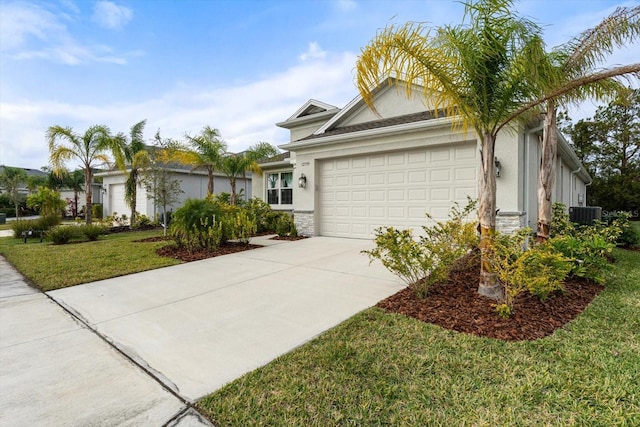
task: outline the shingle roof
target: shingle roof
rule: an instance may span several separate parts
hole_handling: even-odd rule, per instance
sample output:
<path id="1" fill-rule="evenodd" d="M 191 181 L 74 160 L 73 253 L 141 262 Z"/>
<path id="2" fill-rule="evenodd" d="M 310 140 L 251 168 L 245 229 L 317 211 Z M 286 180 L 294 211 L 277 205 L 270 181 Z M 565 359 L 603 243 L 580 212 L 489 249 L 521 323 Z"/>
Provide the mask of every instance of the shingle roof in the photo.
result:
<path id="1" fill-rule="evenodd" d="M 373 129 L 405 124 L 429 120 L 436 118 L 435 111 L 432 110 L 398 116 L 345 126 L 332 129 L 320 134 L 313 134 L 299 140 L 301 141 L 308 140 L 329 136 L 349 133 Z M 444 112 L 438 112 L 438 117 L 444 117 Z"/>
<path id="2" fill-rule="evenodd" d="M 284 152 L 275 156 L 261 160 L 257 163 L 261 164 L 278 162 L 283 161 L 290 158 L 290 152 Z"/>

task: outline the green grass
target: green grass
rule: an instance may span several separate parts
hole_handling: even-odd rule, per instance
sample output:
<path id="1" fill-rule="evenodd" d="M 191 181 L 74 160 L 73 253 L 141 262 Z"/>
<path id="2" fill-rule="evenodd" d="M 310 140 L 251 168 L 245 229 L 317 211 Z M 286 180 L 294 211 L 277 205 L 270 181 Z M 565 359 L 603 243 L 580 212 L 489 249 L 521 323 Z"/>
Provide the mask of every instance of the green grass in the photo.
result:
<path id="1" fill-rule="evenodd" d="M 47 291 L 94 281 L 177 264 L 181 262 L 171 258 L 158 256 L 154 251 L 167 243 L 136 243 L 132 241 L 161 234 L 157 231 L 144 231 L 142 232 L 120 233 L 100 237 L 98 241 L 57 245 L 45 242 L 41 243 L 36 239 L 29 239 L 26 244 L 22 240 L 10 237 L 0 238 L 0 253 L 8 259 L 21 273 L 42 290 Z"/>
<path id="2" fill-rule="evenodd" d="M 583 314 L 550 337 L 532 342 L 508 342 L 465 335 L 374 308 L 366 310 L 307 344 L 213 393 L 197 402 L 197 407 L 219 426 L 269 425 L 274 426 L 334 426 L 338 425 L 449 426 L 639 426 L 640 420 L 640 253 L 616 250 L 616 269 L 610 283 Z"/>

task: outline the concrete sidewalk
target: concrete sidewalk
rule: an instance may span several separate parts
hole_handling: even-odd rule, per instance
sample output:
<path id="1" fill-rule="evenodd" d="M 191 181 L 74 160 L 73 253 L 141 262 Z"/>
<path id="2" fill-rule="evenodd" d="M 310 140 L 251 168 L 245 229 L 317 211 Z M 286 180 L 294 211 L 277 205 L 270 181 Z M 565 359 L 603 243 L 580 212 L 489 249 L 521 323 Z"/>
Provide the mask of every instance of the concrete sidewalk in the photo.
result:
<path id="1" fill-rule="evenodd" d="M 219 388 L 225 384 L 287 352 L 402 288 L 401 282 L 389 273 L 378 262 L 369 266 L 368 258 L 359 251 L 371 247 L 371 241 L 316 237 L 293 242 L 278 242 L 255 239 L 253 243 L 269 243 L 268 247 L 48 292 L 50 296 L 75 314 L 127 355 L 149 371 L 178 395 L 188 401 L 193 401 Z"/>
<path id="2" fill-rule="evenodd" d="M 195 426 L 211 425 L 186 404 L 93 332 L 75 319 L 44 294 L 28 286 L 21 275 L 0 256 L 0 426 L 48 426 L 81 425 L 104 426 L 123 425 L 136 426 L 141 425 L 160 426 L 167 425 Z"/>

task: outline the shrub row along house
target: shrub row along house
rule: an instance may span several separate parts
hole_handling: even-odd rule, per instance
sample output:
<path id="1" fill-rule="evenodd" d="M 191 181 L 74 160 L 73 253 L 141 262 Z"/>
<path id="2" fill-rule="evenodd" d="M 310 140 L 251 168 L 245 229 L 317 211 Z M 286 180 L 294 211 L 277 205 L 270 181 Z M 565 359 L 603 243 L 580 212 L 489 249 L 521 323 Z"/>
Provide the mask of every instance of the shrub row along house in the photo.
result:
<path id="1" fill-rule="evenodd" d="M 453 202 L 465 205 L 468 197 L 477 198 L 480 157 L 479 139 L 473 129 L 452 128 L 452 119 L 436 113 L 417 95 L 408 98 L 401 82 L 385 80 L 374 91 L 374 102 L 379 115 L 374 114 L 359 95 L 342 109 L 311 99 L 287 119 L 277 125 L 290 131 L 290 142 L 279 147 L 289 152 L 262 163 L 263 178 L 253 180 L 253 194 L 264 199 L 275 209 L 292 212 L 300 234 L 370 239 L 378 226 L 420 229 L 428 212 L 435 220 L 445 220 Z M 508 232 L 527 225 L 535 228 L 537 221 L 537 188 L 542 122 L 528 123 L 520 121 L 499 134 L 496 145 L 498 230 Z M 555 200 L 569 206 L 584 206 L 586 198 L 586 187 L 592 180 L 563 136 L 559 135 Z M 412 93 L 420 94 L 419 88 Z"/>

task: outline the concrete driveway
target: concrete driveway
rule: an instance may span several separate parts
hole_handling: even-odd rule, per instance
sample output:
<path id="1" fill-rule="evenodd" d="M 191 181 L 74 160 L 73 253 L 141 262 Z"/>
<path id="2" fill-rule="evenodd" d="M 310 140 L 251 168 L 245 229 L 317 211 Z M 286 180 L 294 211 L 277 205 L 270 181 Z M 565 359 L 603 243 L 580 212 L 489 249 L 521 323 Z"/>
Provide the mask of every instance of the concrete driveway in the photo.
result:
<path id="1" fill-rule="evenodd" d="M 250 371 L 293 349 L 402 288 L 402 283 L 377 263 L 369 265 L 368 257 L 359 252 L 372 246 L 370 241 L 316 237 L 293 242 L 282 242 L 256 238 L 251 242 L 269 245 L 259 249 L 101 281 L 50 292 L 48 296 L 75 316 L 77 321 L 69 320 L 75 329 L 95 332 L 92 337 L 105 346 L 110 342 L 112 356 L 138 368 L 136 375 L 122 374 L 105 377 L 106 383 L 128 380 L 140 375 L 151 382 L 147 386 L 159 390 L 143 392 L 161 408 L 159 420 L 168 413 L 186 409 L 180 404 L 192 402 Z M 85 343 L 72 343 L 75 353 L 85 353 Z M 2 374 L 11 378 L 13 370 L 29 366 L 5 368 L 3 363 Z M 63 313 L 60 307 L 49 301 L 50 309 Z M 47 300 L 44 295 L 38 293 L 37 298 Z M 77 375 L 89 375 L 80 370 Z"/>

